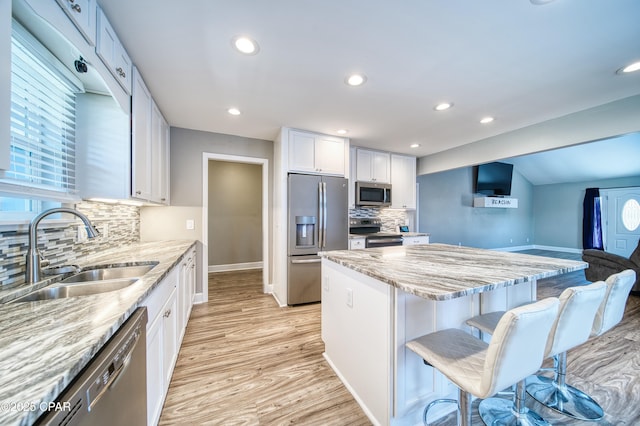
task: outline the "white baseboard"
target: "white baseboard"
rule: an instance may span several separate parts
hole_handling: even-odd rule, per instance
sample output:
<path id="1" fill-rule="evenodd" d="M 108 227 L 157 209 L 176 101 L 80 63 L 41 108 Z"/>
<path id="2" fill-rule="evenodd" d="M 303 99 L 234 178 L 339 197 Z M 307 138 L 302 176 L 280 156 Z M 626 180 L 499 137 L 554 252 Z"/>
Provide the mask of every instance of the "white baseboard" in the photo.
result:
<path id="1" fill-rule="evenodd" d="M 275 292 L 271 291 L 271 294 L 275 301 L 277 302 L 278 306 L 282 308 L 287 307 L 287 305 L 286 303 L 282 303 L 278 298 Z M 271 285 L 272 286 L 272 290 L 273 290 L 273 286 Z"/>
<path id="2" fill-rule="evenodd" d="M 204 293 L 196 293 L 194 296 L 194 304 L 199 304 L 207 302 L 208 301 L 204 299 L 203 294 Z"/>
<path id="3" fill-rule="evenodd" d="M 533 249 L 536 247 L 533 245 L 527 245 L 523 246 L 516 246 L 510 247 L 496 248 L 491 250 L 500 251 L 511 252 L 516 251 L 520 251 Z"/>
<path id="4" fill-rule="evenodd" d="M 518 246 L 498 248 L 491 249 L 497 251 L 503 251 L 507 252 L 520 251 L 536 249 L 570 253 L 581 254 L 583 249 L 578 249 L 565 247 L 561 247 L 541 245 L 525 245 L 523 246 Z"/>
<path id="5" fill-rule="evenodd" d="M 263 261 L 253 262 L 230 264 L 220 265 L 208 265 L 208 273 L 214 272 L 218 272 L 235 271 L 242 270 L 259 269 L 263 268 Z"/>
<path id="6" fill-rule="evenodd" d="M 581 254 L 583 250 L 581 249 L 562 247 L 551 246 L 539 245 L 534 245 L 533 248 L 537 249 L 555 251 L 572 253 Z"/>

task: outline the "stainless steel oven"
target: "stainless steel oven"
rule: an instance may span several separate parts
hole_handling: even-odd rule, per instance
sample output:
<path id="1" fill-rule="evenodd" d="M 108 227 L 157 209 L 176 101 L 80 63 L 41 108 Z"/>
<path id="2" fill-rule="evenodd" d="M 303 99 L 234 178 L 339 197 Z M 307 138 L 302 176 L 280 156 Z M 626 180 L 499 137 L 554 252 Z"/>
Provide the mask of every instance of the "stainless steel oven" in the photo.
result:
<path id="1" fill-rule="evenodd" d="M 401 234 L 380 232 L 382 224 L 380 218 L 351 218 L 350 223 L 349 232 L 352 234 L 361 235 L 365 236 L 365 248 L 369 248 L 395 246 L 399 246 L 403 245 L 403 238 Z"/>
<path id="2" fill-rule="evenodd" d="M 374 206 L 385 207 L 391 205 L 391 185 L 389 184 L 366 182 L 357 181 L 356 184 L 355 197 L 356 195 L 356 204 L 360 206 Z"/>

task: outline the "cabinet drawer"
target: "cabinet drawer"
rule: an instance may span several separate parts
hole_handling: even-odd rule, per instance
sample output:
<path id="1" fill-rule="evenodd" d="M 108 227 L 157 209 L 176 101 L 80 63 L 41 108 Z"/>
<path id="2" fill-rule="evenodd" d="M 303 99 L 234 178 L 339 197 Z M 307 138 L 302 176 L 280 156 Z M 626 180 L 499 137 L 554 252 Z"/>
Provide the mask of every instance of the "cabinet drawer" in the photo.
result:
<path id="1" fill-rule="evenodd" d="M 166 303 L 172 292 L 175 288 L 176 284 L 177 267 L 173 269 L 162 281 L 144 301 L 142 305 L 147 307 L 148 313 L 148 324 L 152 324 L 156 317 L 162 313 L 162 309 Z"/>

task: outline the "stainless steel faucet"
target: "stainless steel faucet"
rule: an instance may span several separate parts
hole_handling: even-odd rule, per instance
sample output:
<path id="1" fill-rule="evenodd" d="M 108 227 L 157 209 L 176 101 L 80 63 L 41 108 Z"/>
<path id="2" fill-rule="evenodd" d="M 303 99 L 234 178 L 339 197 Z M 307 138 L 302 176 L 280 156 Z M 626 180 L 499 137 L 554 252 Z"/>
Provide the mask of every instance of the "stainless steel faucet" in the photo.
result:
<path id="1" fill-rule="evenodd" d="M 47 210 L 35 217 L 31 222 L 29 228 L 29 242 L 26 260 L 26 273 L 25 282 L 29 284 L 35 283 L 41 280 L 42 271 L 41 270 L 41 257 L 37 247 L 37 226 L 44 217 L 57 213 L 67 213 L 75 215 L 82 220 L 86 228 L 88 238 L 93 238 L 99 235 L 98 231 L 94 227 L 86 216 L 75 209 L 61 207 Z"/>

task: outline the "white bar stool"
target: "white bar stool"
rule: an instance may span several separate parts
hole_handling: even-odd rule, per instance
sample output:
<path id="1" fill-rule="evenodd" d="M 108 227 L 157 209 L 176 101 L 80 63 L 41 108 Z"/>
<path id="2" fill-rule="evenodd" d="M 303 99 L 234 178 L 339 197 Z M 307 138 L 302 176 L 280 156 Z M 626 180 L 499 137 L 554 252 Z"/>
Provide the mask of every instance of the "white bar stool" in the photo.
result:
<path id="1" fill-rule="evenodd" d="M 505 313 L 498 322 L 491 342 L 487 343 L 460 329 L 447 329 L 425 335 L 406 343 L 407 347 L 457 385 L 459 389 L 459 407 L 462 426 L 471 426 L 471 397 L 486 398 L 507 387 L 511 386 L 537 371 L 542 364 L 545 346 L 549 333 L 557 315 L 559 303 L 558 298 L 549 298 L 531 304 L 515 308 Z M 426 411 L 424 417 L 426 423 Z"/>
<path id="2" fill-rule="evenodd" d="M 583 324 L 576 324 L 576 327 L 567 327 L 560 336 L 555 337 L 550 355 L 557 354 L 554 363 L 556 371 L 554 379 L 538 375 L 527 379 L 527 392 L 540 403 L 556 411 L 576 419 L 591 421 L 600 420 L 604 415 L 604 411 L 596 401 L 588 395 L 576 388 L 566 384 L 566 350 L 588 341 L 588 336 L 579 342 L 575 337 L 579 331 L 581 338 L 585 333 Z M 605 293 L 596 311 L 588 331 L 591 337 L 599 336 L 619 323 L 623 316 L 628 296 L 631 289 L 635 282 L 635 271 L 627 270 L 611 276 L 606 280 Z M 573 336 L 574 346 L 563 345 L 563 341 L 570 342 Z M 586 287 L 591 287 L 603 282 L 598 282 Z M 584 309 L 580 304 L 579 308 Z"/>
<path id="3" fill-rule="evenodd" d="M 591 417 L 599 419 L 604 413 L 598 404 L 587 395 L 574 388 L 570 391 L 564 381 L 564 372 L 566 368 L 566 351 L 587 341 L 590 335 L 592 326 L 596 313 L 604 299 L 607 288 L 606 284 L 601 281 L 585 286 L 570 287 L 564 290 L 560 296 L 560 304 L 557 317 L 555 321 L 545 347 L 545 358 L 554 357 L 557 368 L 554 379 L 541 376 L 533 376 L 526 381 L 526 391 L 540 402 L 549 407 L 576 418 L 584 418 Z M 490 418 L 501 418 L 503 411 L 508 410 L 507 401 L 503 399 L 492 398 L 481 402 L 479 409 L 482 415 L 485 410 Z M 544 393 L 544 398 L 538 399 L 543 394 L 535 395 L 531 393 L 530 380 L 536 378 L 544 385 L 535 389 Z M 483 321 L 476 321 L 472 319 L 466 322 L 472 325 Z M 525 398 L 523 386 L 521 398 Z M 565 393 L 571 393 L 574 397 L 566 396 Z"/>

